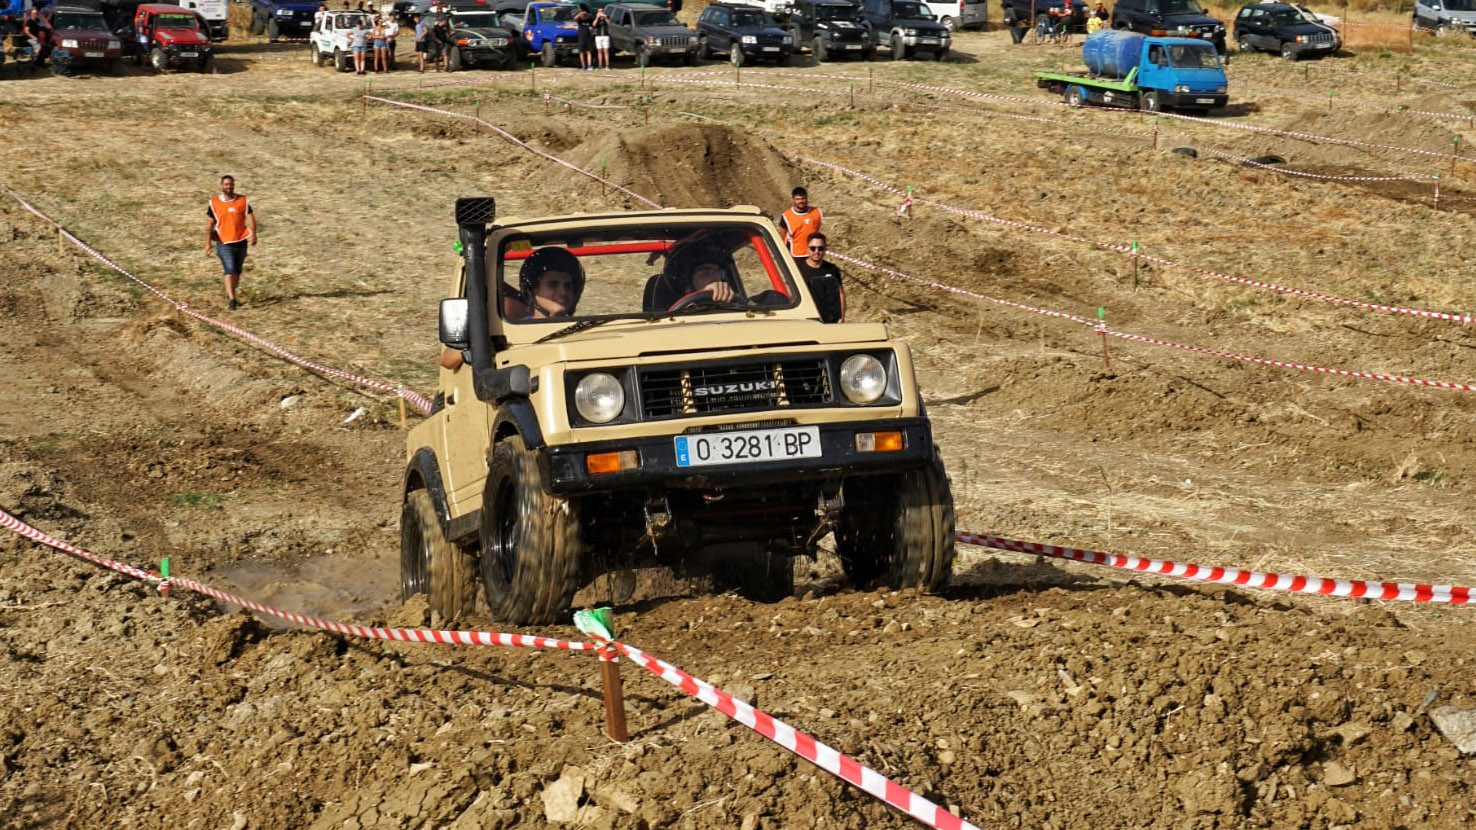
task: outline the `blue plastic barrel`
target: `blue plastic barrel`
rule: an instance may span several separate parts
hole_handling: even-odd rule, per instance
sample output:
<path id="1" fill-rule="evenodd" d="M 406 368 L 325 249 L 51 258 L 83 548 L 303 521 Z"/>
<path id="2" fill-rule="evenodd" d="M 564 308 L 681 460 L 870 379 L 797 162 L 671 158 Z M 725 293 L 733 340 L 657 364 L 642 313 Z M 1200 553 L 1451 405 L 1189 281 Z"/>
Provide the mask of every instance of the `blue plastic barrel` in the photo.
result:
<path id="1" fill-rule="evenodd" d="M 1082 53 L 1084 61 L 1089 71 L 1096 75 L 1114 78 L 1123 78 L 1137 65 L 1142 53 L 1143 35 L 1134 32 L 1103 29 L 1089 35 L 1084 42 Z"/>

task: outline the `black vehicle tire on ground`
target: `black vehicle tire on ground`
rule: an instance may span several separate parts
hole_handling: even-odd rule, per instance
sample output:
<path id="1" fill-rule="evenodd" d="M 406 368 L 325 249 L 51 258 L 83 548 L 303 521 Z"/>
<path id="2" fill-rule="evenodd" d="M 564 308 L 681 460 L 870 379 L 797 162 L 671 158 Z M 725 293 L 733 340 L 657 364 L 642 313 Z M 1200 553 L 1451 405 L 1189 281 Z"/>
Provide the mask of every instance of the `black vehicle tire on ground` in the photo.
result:
<path id="1" fill-rule="evenodd" d="M 1082 107 L 1084 103 L 1084 97 L 1080 86 L 1073 84 L 1068 87 L 1064 98 L 1069 107 L 1077 108 Z"/>
<path id="2" fill-rule="evenodd" d="M 59 50 L 54 50 L 49 57 L 50 70 L 54 77 L 66 77 L 72 74 L 72 69 L 70 57 L 66 52 Z"/>
<path id="3" fill-rule="evenodd" d="M 1283 59 L 1294 62 L 1299 59 L 1299 54 L 1290 42 L 1282 43 L 1280 54 Z"/>
<path id="4" fill-rule="evenodd" d="M 735 42 L 731 47 L 729 53 L 729 61 L 734 65 L 740 67 L 744 64 L 744 55 L 740 46 Z"/>
<path id="5" fill-rule="evenodd" d="M 1240 53 L 1249 53 L 1255 51 L 1253 46 L 1251 44 L 1248 37 L 1242 35 L 1236 39 Z"/>
<path id="6" fill-rule="evenodd" d="M 934 592 L 946 585 L 951 572 L 955 548 L 955 514 L 948 480 L 940 458 L 935 453 L 923 467 L 899 475 L 857 479 L 846 484 L 846 507 L 835 533 L 836 551 L 847 577 L 858 587 L 879 583 L 896 589 L 915 587 Z"/>
<path id="7" fill-rule="evenodd" d="M 311 61 L 314 66 L 321 66 L 321 54 L 315 44 L 309 43 L 309 56 Z"/>
<path id="8" fill-rule="evenodd" d="M 637 44 L 634 53 L 635 66 L 640 67 L 646 67 L 650 65 L 651 58 L 649 52 L 644 44 Z"/>
<path id="9" fill-rule="evenodd" d="M 209 74 L 213 66 L 213 56 L 209 55 L 203 55 L 198 60 L 196 68 L 197 72 L 201 74 Z"/>
<path id="10" fill-rule="evenodd" d="M 829 57 L 827 48 L 823 37 L 817 35 L 812 42 L 812 54 L 816 62 L 825 62 Z"/>
<path id="11" fill-rule="evenodd" d="M 699 57 L 704 60 L 712 57 L 709 40 L 706 34 L 701 34 L 698 39 L 698 48 L 697 52 Z"/>
<path id="12" fill-rule="evenodd" d="M 446 68 L 448 72 L 462 71 L 463 67 L 463 57 L 462 50 L 457 46 L 452 45 L 449 49 L 447 57 L 447 64 Z"/>
<path id="13" fill-rule="evenodd" d="M 904 60 L 907 56 L 906 48 L 902 41 L 902 36 L 894 34 L 891 39 L 891 59 L 895 61 Z"/>
<path id="14" fill-rule="evenodd" d="M 263 33 L 265 29 L 265 24 L 259 15 L 253 12 L 249 27 L 249 32 L 253 35 L 259 35 Z"/>
<path id="15" fill-rule="evenodd" d="M 554 45 L 552 41 L 545 41 L 542 46 L 540 52 L 541 64 L 548 69 L 557 65 L 557 54 Z"/>
<path id="16" fill-rule="evenodd" d="M 868 46 L 862 49 L 860 53 L 859 60 L 863 62 L 869 62 L 874 58 L 875 50 L 874 46 Z"/>
<path id="17" fill-rule="evenodd" d="M 1147 112 L 1161 112 L 1163 109 L 1161 100 L 1157 91 L 1151 91 L 1143 93 L 1142 98 L 1141 109 Z"/>
<path id="18" fill-rule="evenodd" d="M 333 60 L 335 69 L 339 72 L 347 72 L 351 70 L 351 66 L 348 55 L 340 49 L 335 48 L 333 54 Z"/>
<path id="19" fill-rule="evenodd" d="M 124 61 L 121 57 L 110 60 L 109 65 L 109 71 L 114 76 L 123 76 L 125 73 Z"/>
<path id="20" fill-rule="evenodd" d="M 934 60 L 940 62 L 946 60 L 948 55 L 948 49 L 944 48 L 934 49 L 933 56 Z"/>
<path id="21" fill-rule="evenodd" d="M 478 582 L 475 554 L 445 539 L 436 515 L 434 504 L 428 491 L 418 490 L 412 493 L 402 509 L 401 526 L 401 596 L 404 601 L 418 594 L 426 594 L 430 608 L 448 622 L 459 620 L 474 610 Z"/>
<path id="22" fill-rule="evenodd" d="M 957 30 L 958 26 L 954 18 L 945 14 L 938 22 L 945 26 L 949 32 L 954 32 Z"/>
<path id="23" fill-rule="evenodd" d="M 275 17 L 267 22 L 266 31 L 269 42 L 274 43 L 280 38 L 280 29 Z"/>
<path id="24" fill-rule="evenodd" d="M 501 440 L 491 452 L 481 525 L 481 572 L 487 605 L 494 620 L 516 624 L 545 624 L 561 619 L 568 611 L 579 582 L 582 545 L 579 503 L 548 494 L 535 452 L 528 450 L 518 435 Z"/>
<path id="25" fill-rule="evenodd" d="M 698 63 L 698 53 L 693 51 L 689 51 L 684 53 L 682 61 L 686 66 L 696 66 Z"/>
<path id="26" fill-rule="evenodd" d="M 150 66 L 157 72 L 163 72 L 167 70 L 168 66 L 168 61 L 162 49 L 156 46 L 150 51 Z"/>

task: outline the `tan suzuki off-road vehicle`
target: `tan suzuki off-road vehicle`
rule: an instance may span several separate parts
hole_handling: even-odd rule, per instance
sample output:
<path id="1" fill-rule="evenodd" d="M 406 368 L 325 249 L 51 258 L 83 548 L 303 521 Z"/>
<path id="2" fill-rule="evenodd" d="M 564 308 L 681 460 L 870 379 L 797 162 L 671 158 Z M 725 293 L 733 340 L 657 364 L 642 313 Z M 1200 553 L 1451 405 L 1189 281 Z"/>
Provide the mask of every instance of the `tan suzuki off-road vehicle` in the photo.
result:
<path id="1" fill-rule="evenodd" d="M 813 555 L 830 532 L 842 566 L 853 583 L 939 589 L 949 578 L 954 554 L 954 514 L 949 484 L 935 447 L 907 347 L 890 339 L 883 324 L 825 322 L 774 225 L 754 207 L 579 215 L 495 223 L 492 198 L 465 198 L 456 203 L 463 260 L 450 297 L 440 304 L 440 335 L 456 368 L 441 370 L 438 409 L 409 433 L 402 519 L 402 593 L 427 593 L 432 609 L 452 621 L 472 610 L 479 583 L 493 618 L 512 623 L 550 622 L 566 614 L 577 588 L 602 573 L 657 565 L 710 575 L 760 598 L 777 598 L 793 591 L 793 558 Z"/>

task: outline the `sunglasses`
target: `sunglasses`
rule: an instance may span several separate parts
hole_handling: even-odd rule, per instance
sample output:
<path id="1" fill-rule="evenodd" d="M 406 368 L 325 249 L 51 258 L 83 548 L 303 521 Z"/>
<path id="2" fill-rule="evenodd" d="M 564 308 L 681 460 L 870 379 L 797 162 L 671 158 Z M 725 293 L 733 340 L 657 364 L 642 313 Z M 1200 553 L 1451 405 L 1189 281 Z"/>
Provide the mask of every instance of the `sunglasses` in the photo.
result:
<path id="1" fill-rule="evenodd" d="M 827 247 L 822 245 L 818 246 L 812 246 L 814 245 L 808 247 L 808 250 L 813 251 L 825 251 Z"/>

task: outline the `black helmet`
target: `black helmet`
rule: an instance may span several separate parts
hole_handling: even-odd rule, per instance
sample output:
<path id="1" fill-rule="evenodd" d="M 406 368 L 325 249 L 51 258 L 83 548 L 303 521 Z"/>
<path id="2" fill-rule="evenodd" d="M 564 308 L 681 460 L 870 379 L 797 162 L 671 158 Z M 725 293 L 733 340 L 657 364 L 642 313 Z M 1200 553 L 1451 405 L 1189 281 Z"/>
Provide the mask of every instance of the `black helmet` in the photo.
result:
<path id="1" fill-rule="evenodd" d="M 700 265 L 712 263 L 722 268 L 724 280 L 741 296 L 742 286 L 736 278 L 737 268 L 731 253 L 724 248 L 709 242 L 696 242 L 677 249 L 669 255 L 661 277 L 667 293 L 675 299 L 692 292 L 692 272 Z"/>
<path id="2" fill-rule="evenodd" d="M 531 303 L 538 280 L 546 271 L 556 271 L 569 274 L 574 280 L 574 301 L 576 306 L 580 299 L 585 285 L 585 274 L 577 257 L 564 248 L 558 247 L 544 247 L 535 251 L 523 261 L 519 274 L 519 287 L 525 301 Z"/>

